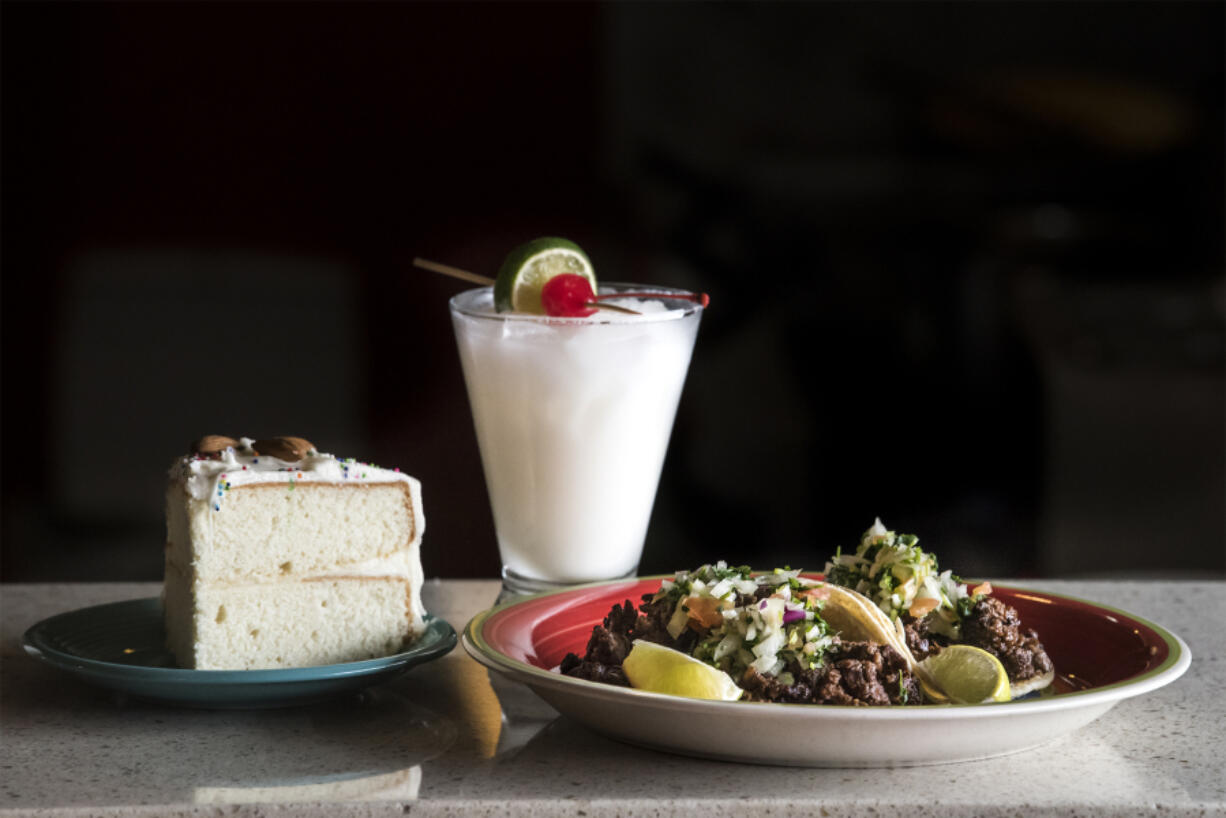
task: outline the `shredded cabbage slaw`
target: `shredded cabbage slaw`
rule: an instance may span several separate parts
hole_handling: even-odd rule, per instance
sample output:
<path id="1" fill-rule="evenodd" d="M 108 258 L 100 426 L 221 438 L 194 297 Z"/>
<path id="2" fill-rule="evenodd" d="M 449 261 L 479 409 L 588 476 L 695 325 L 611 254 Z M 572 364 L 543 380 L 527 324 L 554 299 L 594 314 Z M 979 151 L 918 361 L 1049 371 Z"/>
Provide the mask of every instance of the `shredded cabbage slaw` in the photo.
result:
<path id="1" fill-rule="evenodd" d="M 987 582 L 971 590 L 948 570 L 940 571 L 934 554 L 924 551 L 918 546 L 919 538 L 912 534 L 896 534 L 876 519 L 873 525 L 864 533 L 854 554 L 843 554 L 841 547 L 824 568 L 827 582 L 852 589 L 872 599 L 893 621 L 905 613 L 917 619 L 927 617 L 929 630 L 954 639 L 960 638 L 960 624 L 979 597 L 992 591 Z"/>

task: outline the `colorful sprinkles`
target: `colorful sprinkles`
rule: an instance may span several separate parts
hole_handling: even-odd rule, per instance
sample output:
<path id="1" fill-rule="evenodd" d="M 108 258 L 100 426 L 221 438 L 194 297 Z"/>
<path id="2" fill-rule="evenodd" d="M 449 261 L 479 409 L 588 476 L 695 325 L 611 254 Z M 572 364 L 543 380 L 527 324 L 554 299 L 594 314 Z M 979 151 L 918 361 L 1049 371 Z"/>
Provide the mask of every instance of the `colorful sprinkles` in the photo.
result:
<path id="1" fill-rule="evenodd" d="M 243 471 L 267 471 L 286 472 L 287 491 L 293 491 L 296 482 L 306 479 L 305 474 L 307 470 L 298 465 L 258 469 L 260 459 L 257 455 L 250 458 L 250 465 L 234 462 L 231 466 L 238 466 Z M 341 469 L 341 478 L 345 480 L 365 480 L 372 476 L 368 469 L 379 469 L 375 464 L 362 462 L 351 457 L 334 459 Z M 215 492 L 211 504 L 214 511 L 220 511 L 226 494 L 233 487 L 228 474 L 223 472 L 218 475 L 215 485 Z M 198 461 L 211 460 L 197 455 L 191 455 L 183 459 L 184 476 L 188 477 L 192 473 L 191 463 Z M 330 455 L 320 455 L 313 450 L 311 456 L 332 459 Z M 398 474 L 402 471 L 397 467 L 389 470 Z"/>

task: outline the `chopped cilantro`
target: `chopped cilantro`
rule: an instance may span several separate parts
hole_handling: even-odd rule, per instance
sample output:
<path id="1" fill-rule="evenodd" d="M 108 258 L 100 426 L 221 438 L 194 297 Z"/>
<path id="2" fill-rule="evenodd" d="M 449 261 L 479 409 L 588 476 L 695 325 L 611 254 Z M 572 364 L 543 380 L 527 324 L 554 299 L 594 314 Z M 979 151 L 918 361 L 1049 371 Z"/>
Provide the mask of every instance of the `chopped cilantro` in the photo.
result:
<path id="1" fill-rule="evenodd" d="M 879 589 L 889 596 L 898 585 L 898 581 L 891 571 L 885 571 L 881 576 L 877 584 Z"/>
<path id="2" fill-rule="evenodd" d="M 832 584 L 839 585 L 845 587 L 855 587 L 858 573 L 850 566 L 836 564 L 830 570 L 826 572 L 826 580 Z"/>

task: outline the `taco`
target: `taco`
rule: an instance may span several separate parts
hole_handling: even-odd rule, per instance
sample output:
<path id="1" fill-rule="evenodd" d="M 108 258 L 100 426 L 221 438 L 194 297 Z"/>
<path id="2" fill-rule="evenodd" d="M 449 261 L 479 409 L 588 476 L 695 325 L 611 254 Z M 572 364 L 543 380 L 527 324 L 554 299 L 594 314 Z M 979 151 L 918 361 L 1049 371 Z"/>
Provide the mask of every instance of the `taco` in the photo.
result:
<path id="1" fill-rule="evenodd" d="M 679 650 L 727 673 L 750 701 L 862 705 L 919 704 L 925 702 L 914 659 L 886 617 L 851 590 L 801 576 L 799 571 L 783 569 L 757 575 L 746 566 L 732 567 L 720 562 L 691 571 L 680 571 L 662 582 L 659 591 L 644 596 L 638 609 L 628 600 L 616 606 L 593 632 L 584 655 L 569 654 L 560 666 L 562 674 L 628 686 L 621 664 L 635 640 L 641 639 Z"/>
<path id="2" fill-rule="evenodd" d="M 968 644 L 992 653 L 1002 664 L 1009 678 L 1011 697 L 1015 699 L 1045 688 L 1054 680 L 1054 667 L 1035 631 L 1024 629 L 1016 610 L 995 597 L 989 582 L 970 587 L 949 571 L 939 571 L 936 555 L 922 550 L 915 535 L 890 532 L 878 519 L 863 535 L 854 554 L 843 554 L 840 548 L 824 569 L 828 583 L 854 591 L 882 628 L 882 620 L 906 650 L 905 656 L 924 674 L 919 662 L 952 644 Z"/>

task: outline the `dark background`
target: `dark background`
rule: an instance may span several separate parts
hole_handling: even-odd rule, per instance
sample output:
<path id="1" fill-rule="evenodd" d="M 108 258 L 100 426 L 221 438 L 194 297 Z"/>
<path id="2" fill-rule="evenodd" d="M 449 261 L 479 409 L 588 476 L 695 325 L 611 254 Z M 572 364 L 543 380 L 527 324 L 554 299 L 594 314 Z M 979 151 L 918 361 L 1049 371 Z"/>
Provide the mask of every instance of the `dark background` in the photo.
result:
<path id="1" fill-rule="evenodd" d="M 641 570 L 668 571 L 715 559 L 816 568 L 881 515 L 965 575 L 1226 575 L 1223 224 L 1223 3 L 444 4 L 3 3 L 3 579 L 159 579 L 165 468 L 198 435 L 305 435 L 325 450 L 399 466 L 423 480 L 429 525 L 423 555 L 427 576 L 495 576 L 497 551 L 446 305 L 457 283 L 410 268 L 417 254 L 491 275 L 512 245 L 541 234 L 569 235 L 587 248 L 603 278 L 685 286 L 711 293 L 662 481 Z"/>

